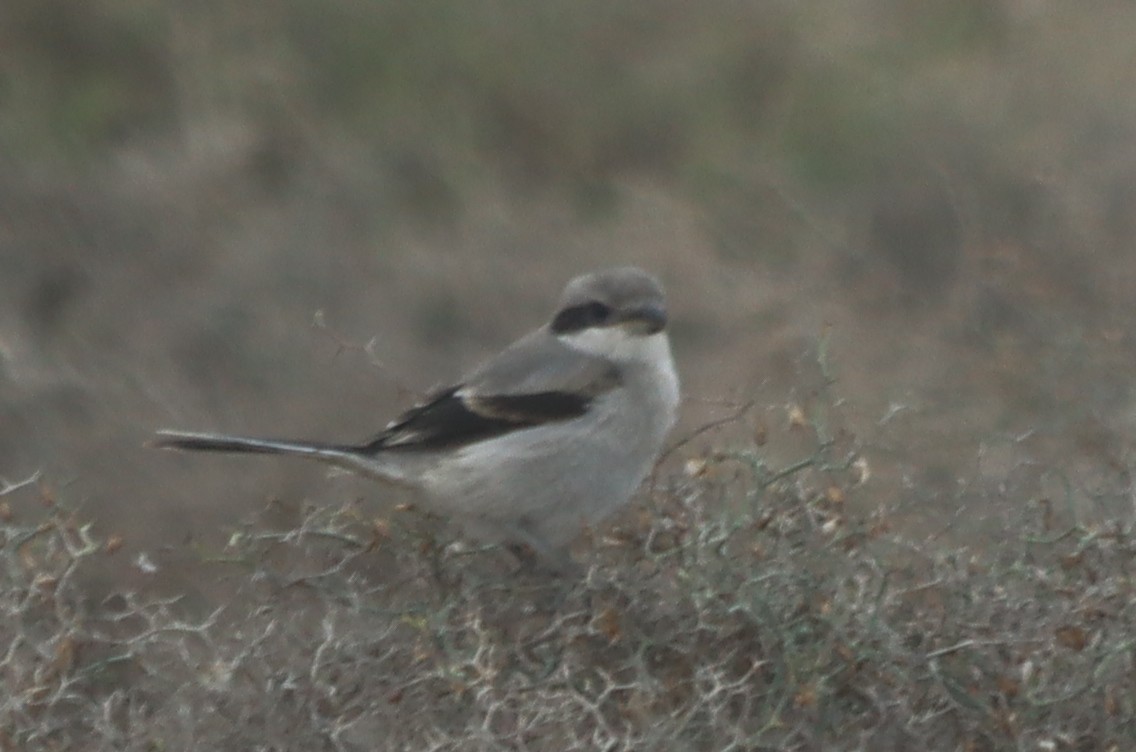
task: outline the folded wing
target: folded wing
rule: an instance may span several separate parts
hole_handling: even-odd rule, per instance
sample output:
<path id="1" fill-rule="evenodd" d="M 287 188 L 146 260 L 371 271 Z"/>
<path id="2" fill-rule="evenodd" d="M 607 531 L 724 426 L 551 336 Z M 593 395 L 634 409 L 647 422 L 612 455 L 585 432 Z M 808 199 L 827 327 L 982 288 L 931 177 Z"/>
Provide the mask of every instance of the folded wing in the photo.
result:
<path id="1" fill-rule="evenodd" d="M 514 344 L 485 366 L 472 372 L 462 384 L 437 393 L 422 404 L 410 409 L 371 440 L 358 448 L 364 452 L 451 449 L 543 424 L 574 419 L 583 416 L 595 400 L 618 386 L 620 381 L 617 368 L 607 361 L 575 352 L 543 332 L 536 332 Z"/>

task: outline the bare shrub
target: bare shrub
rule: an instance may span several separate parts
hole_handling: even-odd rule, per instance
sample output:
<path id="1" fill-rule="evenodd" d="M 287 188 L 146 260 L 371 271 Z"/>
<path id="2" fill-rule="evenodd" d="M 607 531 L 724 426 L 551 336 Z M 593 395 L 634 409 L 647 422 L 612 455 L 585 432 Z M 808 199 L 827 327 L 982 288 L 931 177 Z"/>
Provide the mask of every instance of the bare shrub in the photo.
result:
<path id="1" fill-rule="evenodd" d="M 418 528 L 365 518 L 354 506 L 309 511 L 295 528 L 275 529 L 262 516 L 249 522 L 208 565 L 221 568 L 231 596 L 219 607 L 160 597 L 143 586 L 89 603 L 75 574 L 113 547 L 58 504 L 33 521 L 4 520 L 0 533 L 3 699 L 0 703 L 0 749 L 13 749 L 550 749 L 1123 749 L 1136 737 L 1136 644 L 1132 562 L 1136 547 L 1131 526 L 1058 529 L 1045 504 L 1023 504 L 1019 529 L 988 556 L 928 547 L 890 530 L 886 509 L 860 515 L 844 497 L 862 475 L 848 454 L 835 462 L 830 443 L 810 459 L 780 473 L 764 468 L 756 447 L 710 454 L 656 488 L 652 513 L 626 516 L 622 525 L 583 554 L 590 566 L 578 582 L 507 570 L 500 554 L 412 540 Z"/>

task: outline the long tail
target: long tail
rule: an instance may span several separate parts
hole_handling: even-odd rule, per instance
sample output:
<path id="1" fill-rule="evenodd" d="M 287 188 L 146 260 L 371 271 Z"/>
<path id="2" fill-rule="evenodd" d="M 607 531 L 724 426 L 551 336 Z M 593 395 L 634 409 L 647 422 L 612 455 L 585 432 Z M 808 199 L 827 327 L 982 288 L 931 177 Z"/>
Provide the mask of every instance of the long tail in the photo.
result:
<path id="1" fill-rule="evenodd" d="M 160 430 L 154 440 L 147 443 L 148 447 L 165 449 L 235 453 L 290 455 L 312 459 L 391 483 L 413 485 L 410 479 L 388 463 L 379 461 L 374 455 L 352 446 L 313 442 L 267 439 L 216 434 Z"/>

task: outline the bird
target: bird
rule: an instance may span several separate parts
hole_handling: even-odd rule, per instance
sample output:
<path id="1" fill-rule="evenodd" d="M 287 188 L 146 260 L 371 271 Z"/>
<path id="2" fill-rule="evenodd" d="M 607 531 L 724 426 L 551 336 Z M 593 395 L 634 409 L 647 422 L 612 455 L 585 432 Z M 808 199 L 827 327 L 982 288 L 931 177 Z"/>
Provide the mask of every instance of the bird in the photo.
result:
<path id="1" fill-rule="evenodd" d="M 637 267 L 626 266 L 585 273 L 567 282 L 552 317 L 447 388 L 436 390 L 363 443 L 345 444 L 161 430 L 149 445 L 163 449 L 299 456 L 322 462 L 382 482 L 412 489 L 417 507 L 456 522 L 466 537 L 506 548 L 520 558 L 559 572 L 574 568 L 567 549 L 585 527 L 592 527 L 628 503 L 657 460 L 679 411 L 680 387 L 667 332 L 668 315 L 663 288 L 656 277 Z"/>

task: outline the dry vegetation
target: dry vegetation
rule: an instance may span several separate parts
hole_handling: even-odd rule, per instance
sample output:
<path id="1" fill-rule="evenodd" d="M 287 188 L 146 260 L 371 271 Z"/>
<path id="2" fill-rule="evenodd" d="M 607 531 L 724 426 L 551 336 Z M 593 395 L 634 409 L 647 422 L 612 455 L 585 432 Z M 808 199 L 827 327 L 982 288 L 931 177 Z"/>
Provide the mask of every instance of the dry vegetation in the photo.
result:
<path id="1" fill-rule="evenodd" d="M 96 538 L 78 515 L 49 500 L 36 518 L 5 520 L 0 535 L 4 699 L 0 704 L 0 748 L 112 750 L 205 749 L 852 750 L 1124 750 L 1136 736 L 1136 586 L 1132 569 L 1136 531 L 1121 523 L 1098 529 L 1061 525 L 1047 501 L 1024 508 L 1014 535 L 989 554 L 922 546 L 892 528 L 887 509 L 850 515 L 846 498 L 866 477 L 854 449 L 832 441 L 793 468 L 769 469 L 758 446 L 742 446 L 689 463 L 685 472 L 655 486 L 651 503 L 580 553 L 591 565 L 579 583 L 502 569 L 499 553 L 447 546 L 401 522 L 368 518 L 355 507 L 303 511 L 295 527 L 276 527 L 267 513 L 250 520 L 224 547 L 188 566 L 199 577 L 219 574 L 229 595 L 221 607 L 198 608 L 145 587 L 115 592 L 94 603 L 78 584 L 91 559 L 115 555 L 115 542 Z"/>
<path id="2" fill-rule="evenodd" d="M 201 0 L 5 0 L 0 3 L 0 478 L 0 649 L 0 750 L 344 749 L 1128 750 L 1136 748 L 1133 466 L 1136 462 L 1136 254 L 1136 8 L 1126 0 L 806 3 L 654 0 L 634 3 L 425 0 Z M 676 447 L 633 510 L 581 540 L 582 581 L 552 581 L 512 569 L 501 553 L 453 546 L 445 525 L 383 503 L 386 492 L 297 465 L 163 456 L 139 448 L 156 427 L 224 429 L 348 440 L 368 435 L 416 394 L 473 364 L 536 323 L 569 275 L 613 260 L 647 265 L 667 281 L 686 402 Z"/>

